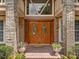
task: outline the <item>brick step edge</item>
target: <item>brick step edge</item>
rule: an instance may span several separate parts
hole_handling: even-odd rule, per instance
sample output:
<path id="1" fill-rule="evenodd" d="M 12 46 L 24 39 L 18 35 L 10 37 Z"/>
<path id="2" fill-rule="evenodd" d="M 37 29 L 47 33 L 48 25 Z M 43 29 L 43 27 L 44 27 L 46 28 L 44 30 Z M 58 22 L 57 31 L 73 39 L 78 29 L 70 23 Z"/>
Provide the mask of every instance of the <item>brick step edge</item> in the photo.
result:
<path id="1" fill-rule="evenodd" d="M 60 58 L 25 58 L 28 59 L 62 59 Z"/>

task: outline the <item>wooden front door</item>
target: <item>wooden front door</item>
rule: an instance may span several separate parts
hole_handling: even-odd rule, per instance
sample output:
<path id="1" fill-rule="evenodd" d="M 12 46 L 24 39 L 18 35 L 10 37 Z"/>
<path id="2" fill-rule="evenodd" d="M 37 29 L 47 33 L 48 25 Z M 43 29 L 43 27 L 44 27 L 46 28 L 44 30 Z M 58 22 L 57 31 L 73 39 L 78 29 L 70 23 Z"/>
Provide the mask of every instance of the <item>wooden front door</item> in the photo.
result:
<path id="1" fill-rule="evenodd" d="M 50 42 L 50 22 L 42 22 L 41 25 L 41 35 L 42 43 L 49 44 Z"/>
<path id="2" fill-rule="evenodd" d="M 32 44 L 50 44 L 50 22 L 29 22 L 29 43 Z"/>

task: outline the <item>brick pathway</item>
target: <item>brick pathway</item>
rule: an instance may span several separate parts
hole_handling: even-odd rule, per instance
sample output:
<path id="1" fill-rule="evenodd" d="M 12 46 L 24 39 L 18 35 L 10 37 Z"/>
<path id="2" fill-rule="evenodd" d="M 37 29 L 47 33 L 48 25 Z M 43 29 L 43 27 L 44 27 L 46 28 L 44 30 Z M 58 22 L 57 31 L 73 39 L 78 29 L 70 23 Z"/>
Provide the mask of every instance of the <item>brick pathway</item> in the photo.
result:
<path id="1" fill-rule="evenodd" d="M 27 46 L 26 51 L 26 55 L 25 53 L 26 59 L 60 59 L 60 56 L 55 56 L 53 51 L 51 47 L 52 46 L 47 45 L 46 46 L 38 47 L 31 46 Z"/>

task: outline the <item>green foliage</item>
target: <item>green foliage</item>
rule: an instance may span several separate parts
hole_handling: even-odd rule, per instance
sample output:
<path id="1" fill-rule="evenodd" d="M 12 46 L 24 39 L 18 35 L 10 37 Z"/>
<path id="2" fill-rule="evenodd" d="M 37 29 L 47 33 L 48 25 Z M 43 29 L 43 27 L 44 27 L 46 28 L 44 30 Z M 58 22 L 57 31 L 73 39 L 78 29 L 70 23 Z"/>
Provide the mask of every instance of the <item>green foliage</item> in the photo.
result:
<path id="1" fill-rule="evenodd" d="M 63 56 L 62 59 L 68 59 L 68 57 L 67 56 Z"/>
<path id="2" fill-rule="evenodd" d="M 73 48 L 68 48 L 67 50 L 68 54 L 73 54 L 74 50 L 73 52 Z"/>
<path id="3" fill-rule="evenodd" d="M 60 43 L 53 43 L 52 46 L 55 50 L 56 49 L 62 48 L 62 47 Z"/>
<path id="4" fill-rule="evenodd" d="M 75 55 L 69 55 L 69 59 L 76 59 L 78 57 Z"/>
<path id="5" fill-rule="evenodd" d="M 20 42 L 19 47 L 20 48 L 25 47 L 25 46 L 24 42 Z"/>
<path id="6" fill-rule="evenodd" d="M 63 59 L 77 59 L 77 57 L 74 52 L 75 48 L 73 47 L 69 48 L 67 50 L 67 56 L 63 56 Z"/>
<path id="7" fill-rule="evenodd" d="M 0 59 L 6 59 L 4 58 L 8 59 L 6 58 L 11 54 L 12 54 L 13 49 L 14 48 L 6 45 L 1 45 L 0 48 Z"/>
<path id="8" fill-rule="evenodd" d="M 14 56 L 13 55 L 9 55 L 7 59 L 14 59 Z"/>
<path id="9" fill-rule="evenodd" d="M 63 56 L 62 59 L 76 59 L 77 58 L 76 55 L 71 55 L 67 56 Z"/>
<path id="10" fill-rule="evenodd" d="M 79 53 L 79 44 L 76 45 L 76 49 Z"/>
<path id="11" fill-rule="evenodd" d="M 24 53 L 17 53 L 15 59 L 24 59 L 25 58 Z"/>
<path id="12" fill-rule="evenodd" d="M 0 47 L 6 45 L 4 44 L 0 44 Z"/>
<path id="13" fill-rule="evenodd" d="M 75 54 L 75 47 L 70 47 L 72 48 L 68 48 L 67 51 L 68 55 L 67 53 L 69 59 L 76 59 L 77 57 Z"/>

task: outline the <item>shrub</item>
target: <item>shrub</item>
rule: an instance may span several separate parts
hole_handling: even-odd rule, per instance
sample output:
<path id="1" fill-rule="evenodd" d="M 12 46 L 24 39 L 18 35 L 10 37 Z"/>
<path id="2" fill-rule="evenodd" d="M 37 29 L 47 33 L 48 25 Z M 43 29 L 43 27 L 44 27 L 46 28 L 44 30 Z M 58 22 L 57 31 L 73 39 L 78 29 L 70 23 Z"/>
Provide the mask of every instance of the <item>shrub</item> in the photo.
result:
<path id="1" fill-rule="evenodd" d="M 69 59 L 76 59 L 77 58 L 76 55 L 69 55 Z"/>
<path id="2" fill-rule="evenodd" d="M 7 59 L 14 59 L 14 56 L 13 55 L 9 55 Z"/>
<path id="3" fill-rule="evenodd" d="M 25 58 L 24 53 L 17 53 L 15 59 L 24 59 Z"/>
<path id="4" fill-rule="evenodd" d="M 13 48 L 13 47 L 5 45 L 1 45 L 0 48 L 0 59 L 5 59 L 6 58 L 7 59 L 8 56 L 12 54 Z"/>
<path id="5" fill-rule="evenodd" d="M 63 56 L 62 59 L 68 59 L 68 57 L 67 56 Z"/>
<path id="6" fill-rule="evenodd" d="M 77 59 L 79 59 L 79 44 L 76 44 L 76 51 Z"/>
<path id="7" fill-rule="evenodd" d="M 68 48 L 67 51 L 68 55 L 71 54 L 75 53 L 74 52 L 73 48 Z"/>

